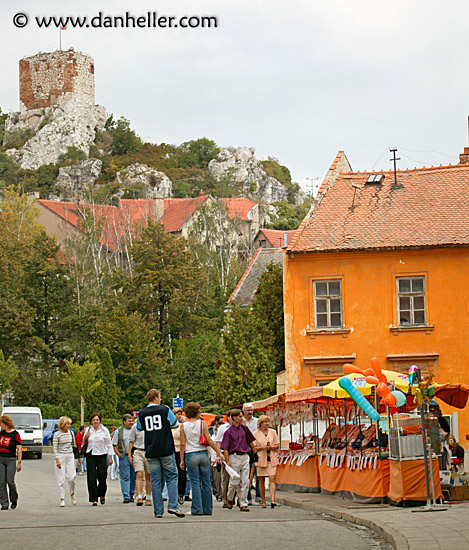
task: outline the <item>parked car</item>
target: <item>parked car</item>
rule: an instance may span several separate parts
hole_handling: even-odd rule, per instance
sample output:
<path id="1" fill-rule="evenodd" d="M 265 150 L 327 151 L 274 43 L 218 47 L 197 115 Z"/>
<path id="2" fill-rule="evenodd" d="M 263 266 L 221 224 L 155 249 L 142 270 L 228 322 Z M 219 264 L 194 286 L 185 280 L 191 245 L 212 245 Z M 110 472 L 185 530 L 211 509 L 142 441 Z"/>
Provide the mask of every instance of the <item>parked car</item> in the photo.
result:
<path id="1" fill-rule="evenodd" d="M 41 410 L 37 407 L 12 407 L 3 408 L 3 414 L 10 416 L 14 424 L 15 428 L 21 436 L 23 452 L 33 452 L 38 459 L 42 459 L 43 443 L 43 427 Z"/>
<path id="2" fill-rule="evenodd" d="M 54 433 L 58 430 L 58 419 L 43 419 L 43 435 L 44 433 L 43 441 L 43 445 L 47 445 L 52 446 L 53 442 L 53 437 Z"/>

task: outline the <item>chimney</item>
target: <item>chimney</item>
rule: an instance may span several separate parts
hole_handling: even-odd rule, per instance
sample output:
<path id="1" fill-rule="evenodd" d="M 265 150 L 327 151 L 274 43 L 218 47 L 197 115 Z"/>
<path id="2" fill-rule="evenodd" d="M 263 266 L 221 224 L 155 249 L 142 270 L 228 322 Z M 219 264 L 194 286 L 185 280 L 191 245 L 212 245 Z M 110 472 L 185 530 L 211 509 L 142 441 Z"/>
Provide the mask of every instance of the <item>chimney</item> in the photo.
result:
<path id="1" fill-rule="evenodd" d="M 163 197 L 153 198 L 153 216 L 155 221 L 157 221 L 161 219 L 164 213 L 164 199 Z"/>
<path id="2" fill-rule="evenodd" d="M 284 232 L 284 247 L 287 248 L 288 246 L 288 236 L 287 232 Z"/>
<path id="3" fill-rule="evenodd" d="M 460 164 L 464 164 L 469 163 L 469 147 L 464 147 L 464 151 L 459 156 L 460 160 Z"/>

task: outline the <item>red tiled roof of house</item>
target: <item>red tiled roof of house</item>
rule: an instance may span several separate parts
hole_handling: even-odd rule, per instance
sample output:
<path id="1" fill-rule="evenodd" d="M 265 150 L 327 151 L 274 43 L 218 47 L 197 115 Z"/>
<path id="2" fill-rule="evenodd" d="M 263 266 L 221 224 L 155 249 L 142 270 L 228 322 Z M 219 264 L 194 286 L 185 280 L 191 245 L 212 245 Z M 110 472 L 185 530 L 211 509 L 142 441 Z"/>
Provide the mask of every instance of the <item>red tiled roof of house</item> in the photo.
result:
<path id="1" fill-rule="evenodd" d="M 168 199 L 168 203 L 165 202 L 165 207 L 164 214 L 158 222 L 163 224 L 166 232 L 170 232 L 179 231 L 194 213 L 196 209 L 209 199 L 210 195 L 200 195 L 196 198 L 180 199 Z"/>
<path id="2" fill-rule="evenodd" d="M 287 246 L 291 242 L 293 237 L 297 230 L 286 230 L 288 231 L 280 230 L 266 229 L 262 229 L 258 231 L 263 234 L 267 240 L 271 243 L 273 248 L 281 248 L 285 246 L 285 234 L 287 234 Z"/>
<path id="3" fill-rule="evenodd" d="M 225 206 L 227 210 L 228 217 L 232 219 L 238 217 L 242 220 L 248 220 L 248 214 L 258 203 L 246 198 L 242 197 L 235 197 L 233 198 L 219 198 L 218 201 L 222 202 Z"/>
<path id="4" fill-rule="evenodd" d="M 455 165 L 397 171 L 397 186 L 394 185 L 394 172 L 374 172 L 385 175 L 382 184 L 366 184 L 370 173 L 341 172 L 319 195 L 312 208 L 302 223 L 288 249 L 288 253 L 303 252 L 432 247 L 469 246 L 469 164 Z"/>
<path id="5" fill-rule="evenodd" d="M 44 200 L 38 201 L 63 219 L 79 229 L 83 230 L 83 222 L 86 218 L 87 214 L 94 214 L 94 218 L 97 224 L 103 224 L 101 241 L 103 245 L 109 249 L 114 250 L 119 248 L 119 243 L 124 236 L 125 231 L 122 222 L 122 218 L 117 207 L 106 205 L 99 205 L 79 204 L 72 202 L 64 202 Z"/>

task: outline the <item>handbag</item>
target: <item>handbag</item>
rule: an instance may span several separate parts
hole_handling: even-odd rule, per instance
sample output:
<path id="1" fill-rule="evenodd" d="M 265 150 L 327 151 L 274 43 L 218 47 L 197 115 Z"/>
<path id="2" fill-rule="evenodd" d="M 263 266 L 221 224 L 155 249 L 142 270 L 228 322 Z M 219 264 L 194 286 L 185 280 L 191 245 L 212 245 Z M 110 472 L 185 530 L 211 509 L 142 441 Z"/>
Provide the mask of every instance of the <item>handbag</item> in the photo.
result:
<path id="1" fill-rule="evenodd" d="M 86 441 L 83 441 L 79 454 L 80 458 L 85 458 L 86 456 L 88 443 L 88 439 L 87 437 Z M 89 432 L 89 427 L 88 430 L 85 434 Z"/>
<path id="2" fill-rule="evenodd" d="M 200 430 L 199 444 L 206 446 L 209 446 L 208 441 L 204 434 L 203 433 L 203 422 L 201 419 Z"/>

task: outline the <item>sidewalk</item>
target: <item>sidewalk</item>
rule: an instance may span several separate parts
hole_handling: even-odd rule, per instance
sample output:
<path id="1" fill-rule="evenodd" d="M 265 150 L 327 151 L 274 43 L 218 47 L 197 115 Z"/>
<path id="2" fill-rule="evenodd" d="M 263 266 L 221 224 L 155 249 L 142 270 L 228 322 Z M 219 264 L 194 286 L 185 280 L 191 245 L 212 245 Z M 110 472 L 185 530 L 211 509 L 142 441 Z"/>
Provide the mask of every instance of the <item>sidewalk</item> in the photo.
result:
<path id="1" fill-rule="evenodd" d="M 469 501 L 459 504 L 447 504 L 447 511 L 433 512 L 411 512 L 419 508 L 403 508 L 387 505 L 365 505 L 339 499 L 334 497 L 318 494 L 277 492 L 277 502 L 290 506 L 323 514 L 342 519 L 371 528 L 380 534 L 398 550 L 469 550 Z"/>

